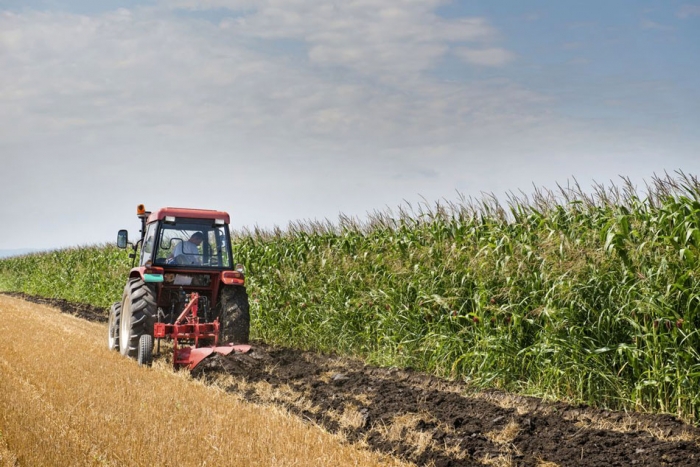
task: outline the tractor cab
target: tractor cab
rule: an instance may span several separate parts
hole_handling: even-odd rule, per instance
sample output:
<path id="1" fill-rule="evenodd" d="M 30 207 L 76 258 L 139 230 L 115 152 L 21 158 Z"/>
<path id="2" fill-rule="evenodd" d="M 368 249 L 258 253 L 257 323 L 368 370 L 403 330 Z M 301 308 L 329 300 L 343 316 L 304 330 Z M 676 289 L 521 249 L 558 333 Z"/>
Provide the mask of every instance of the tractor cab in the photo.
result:
<path id="1" fill-rule="evenodd" d="M 156 265 L 174 267 L 229 269 L 233 269 L 227 214 L 214 211 L 190 210 L 165 208 L 149 216 L 141 250 L 139 265 L 144 266 Z M 208 217 L 187 217 L 196 214 Z"/>

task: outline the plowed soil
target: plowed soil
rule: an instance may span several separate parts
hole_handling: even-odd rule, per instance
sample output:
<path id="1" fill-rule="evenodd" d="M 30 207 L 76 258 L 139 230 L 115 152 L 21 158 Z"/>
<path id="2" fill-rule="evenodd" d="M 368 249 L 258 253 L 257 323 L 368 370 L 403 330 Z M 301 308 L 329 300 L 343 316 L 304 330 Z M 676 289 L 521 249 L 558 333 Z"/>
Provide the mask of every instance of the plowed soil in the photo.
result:
<path id="1" fill-rule="evenodd" d="M 432 463 L 436 466 L 506 465 L 533 466 L 551 463 L 563 466 L 700 465 L 700 431 L 670 416 L 619 413 L 557 403 L 548 403 L 536 398 L 515 396 L 493 391 L 466 396 L 466 386 L 410 371 L 370 367 L 358 361 L 257 344 L 250 354 L 218 355 L 205 361 L 194 372 L 202 378 L 215 381 L 223 375 L 229 375 L 227 389 L 255 402 L 278 402 L 299 415 L 322 425 L 332 432 L 342 430 L 350 441 L 364 440 L 374 448 L 423 465 Z M 256 382 L 271 385 L 268 389 Z"/>
<path id="2" fill-rule="evenodd" d="M 375 449 L 421 465 L 452 466 L 496 465 L 501 466 L 696 466 L 700 465 L 700 430 L 671 416 L 616 412 L 552 402 L 493 391 L 474 393 L 464 384 L 444 380 L 413 371 L 369 366 L 357 360 L 270 346 L 256 341 L 248 354 L 216 355 L 207 359 L 194 370 L 194 375 L 252 402 L 276 404 L 333 432 L 341 432 L 351 442 L 361 441 Z M 89 319 L 106 316 L 100 310 L 83 308 L 79 315 Z M 62 309 L 76 314 L 67 303 L 52 303 Z"/>

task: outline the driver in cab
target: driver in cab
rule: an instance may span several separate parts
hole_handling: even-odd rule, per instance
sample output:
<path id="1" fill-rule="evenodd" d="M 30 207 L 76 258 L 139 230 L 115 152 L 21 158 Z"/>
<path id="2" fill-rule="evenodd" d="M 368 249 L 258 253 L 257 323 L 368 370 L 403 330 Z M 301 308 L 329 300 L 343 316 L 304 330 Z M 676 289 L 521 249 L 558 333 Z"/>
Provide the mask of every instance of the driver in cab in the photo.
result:
<path id="1" fill-rule="evenodd" d="M 202 265 L 202 259 L 198 248 L 203 241 L 204 237 L 202 232 L 195 232 L 188 240 L 179 242 L 174 248 L 172 255 L 172 259 L 175 264 L 182 265 Z"/>

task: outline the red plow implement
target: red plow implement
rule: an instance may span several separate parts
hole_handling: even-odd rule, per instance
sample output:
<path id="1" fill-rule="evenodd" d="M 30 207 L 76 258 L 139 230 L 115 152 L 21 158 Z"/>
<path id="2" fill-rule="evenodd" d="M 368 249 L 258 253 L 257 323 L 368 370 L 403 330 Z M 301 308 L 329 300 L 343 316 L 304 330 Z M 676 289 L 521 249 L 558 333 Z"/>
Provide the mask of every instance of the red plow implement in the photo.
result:
<path id="1" fill-rule="evenodd" d="M 175 322 L 171 324 L 160 322 L 154 323 L 154 338 L 158 339 L 158 354 L 160 350 L 160 339 L 171 339 L 173 343 L 173 364 L 176 369 L 185 366 L 192 370 L 205 358 L 213 353 L 227 355 L 233 352 L 240 353 L 246 353 L 251 350 L 251 345 L 239 345 L 227 344 L 219 347 L 219 338 L 220 324 L 218 318 L 209 323 L 200 323 L 198 315 L 199 293 L 193 292 L 187 296 L 189 301 Z M 184 342 L 186 346 L 180 346 Z"/>

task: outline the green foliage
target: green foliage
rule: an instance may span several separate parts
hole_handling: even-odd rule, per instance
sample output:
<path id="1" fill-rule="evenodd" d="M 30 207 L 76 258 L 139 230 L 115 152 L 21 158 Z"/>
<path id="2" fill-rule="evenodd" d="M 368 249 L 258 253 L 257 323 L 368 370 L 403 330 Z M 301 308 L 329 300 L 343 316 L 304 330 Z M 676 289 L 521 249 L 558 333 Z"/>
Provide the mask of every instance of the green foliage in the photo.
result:
<path id="1" fill-rule="evenodd" d="M 107 308 L 115 301 L 120 299 L 131 263 L 125 252 L 112 245 L 85 246 L 9 258 L 0 260 L 0 291 L 15 291 L 43 297 L 64 299 L 76 303 L 85 303 L 100 307 Z"/>
<path id="2" fill-rule="evenodd" d="M 555 193 L 538 190 L 531 199 L 512 197 L 506 209 L 493 198 L 420 208 L 404 207 L 397 213 L 376 213 L 365 223 L 342 217 L 340 227 L 324 223 L 298 223 L 281 232 L 241 232 L 234 244 L 234 257 L 248 266 L 255 331 L 268 342 L 320 350 L 354 354 L 383 365 L 409 366 L 449 377 L 464 378 L 476 387 L 492 387 L 616 408 L 631 408 L 674 413 L 688 420 L 697 420 L 700 403 L 700 335 L 700 296 L 698 252 L 700 245 L 700 186 L 694 178 L 679 174 L 679 178 L 656 179 L 643 200 L 627 182 L 622 188 L 597 186 L 593 195 L 583 193 L 577 186 Z"/>
<path id="3" fill-rule="evenodd" d="M 398 213 L 373 213 L 365 223 L 342 216 L 339 225 L 314 222 L 291 224 L 287 230 L 239 232 L 234 240 L 234 258 L 247 266 L 254 336 L 278 344 L 361 356 L 380 365 L 409 366 L 445 376 L 465 379 L 475 387 L 492 387 L 609 407 L 673 413 L 689 421 L 698 421 L 700 376 L 700 284 L 700 185 L 696 179 L 680 173 L 677 178 L 655 179 L 642 199 L 628 181 L 622 188 L 597 186 L 591 196 L 577 186 L 561 188 L 558 194 L 538 189 L 531 198 L 511 196 L 506 208 L 493 199 L 401 208 Z M 0 288 L 105 305 L 119 298 L 128 267 L 125 254 L 109 246 L 61 251 L 0 261 Z"/>

